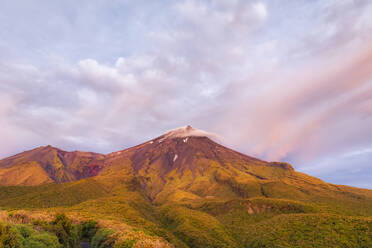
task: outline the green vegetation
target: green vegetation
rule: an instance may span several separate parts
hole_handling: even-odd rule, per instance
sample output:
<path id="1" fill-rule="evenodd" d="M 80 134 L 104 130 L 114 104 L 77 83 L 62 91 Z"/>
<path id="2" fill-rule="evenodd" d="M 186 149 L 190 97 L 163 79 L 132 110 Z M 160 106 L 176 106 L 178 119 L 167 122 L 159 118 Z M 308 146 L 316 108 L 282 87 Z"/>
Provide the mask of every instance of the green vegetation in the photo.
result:
<path id="1" fill-rule="evenodd" d="M 6 206 L 12 208 L 46 208 L 60 206 L 71 206 L 90 199 L 93 199 L 107 195 L 107 190 L 97 181 L 91 178 L 75 182 L 62 184 L 50 184 L 35 186 L 20 186 L 0 187 L 0 206 Z"/>
<path id="2" fill-rule="evenodd" d="M 108 248 L 113 247 L 115 240 L 111 239 L 110 236 L 114 233 L 113 230 L 107 229 L 99 229 L 93 237 L 91 243 L 92 248 Z"/>
<path id="3" fill-rule="evenodd" d="M 265 221 L 252 225 L 248 230 L 251 235 L 247 235 L 248 238 L 246 242 L 247 247 L 292 247 L 296 248 L 311 247 L 356 247 L 367 248 L 372 246 L 372 219 L 366 218 L 349 217 L 332 215 L 308 214 L 295 214 L 293 215 L 281 215 Z"/>
<path id="4" fill-rule="evenodd" d="M 92 220 L 85 221 L 78 224 L 73 224 L 71 220 L 64 214 L 57 213 L 52 222 L 50 222 L 39 220 L 29 224 L 14 224 L 0 223 L 0 248 L 80 248 L 80 241 L 86 241 L 88 240 L 92 248 L 109 248 L 113 247 L 117 248 L 126 247 L 133 247 L 142 237 L 131 234 L 124 238 L 118 233 L 111 229 L 105 228 L 99 228 L 98 223 Z M 14 221 L 14 217 L 11 212 L 10 214 Z M 22 215 L 17 215 L 17 218 Z"/>
<path id="5" fill-rule="evenodd" d="M 79 240 L 80 239 L 79 232 L 79 228 L 77 225 L 73 225 L 69 219 L 64 214 L 57 214 L 53 222 L 49 223 L 43 221 L 41 222 L 36 222 L 32 224 L 0 224 L 0 247 L 9 248 L 58 248 L 62 247 L 71 248 L 76 248 L 80 247 Z"/>
<path id="6" fill-rule="evenodd" d="M 175 235 L 185 243 L 191 247 L 237 247 L 237 243 L 232 239 L 230 235 L 221 223 L 211 215 L 200 211 L 196 211 L 182 206 L 169 205 L 164 207 L 161 209 L 164 216 L 163 223 L 169 230 L 172 230 Z"/>
<path id="7" fill-rule="evenodd" d="M 49 218 L 46 216 L 35 218 L 31 212 L 19 211 L 13 211 L 8 213 L 6 221 L 0 222 L 0 248 L 45 248 L 49 247 L 54 248 L 80 248 L 81 242 L 90 243 L 91 247 L 96 248 L 148 247 L 170 248 L 171 246 L 167 242 L 138 230 L 123 228 L 123 225 L 107 227 L 104 227 L 94 220 L 88 220 L 75 223 L 69 218 L 65 214 L 57 213 L 51 221 L 42 220 Z"/>
<path id="8" fill-rule="evenodd" d="M 77 225 L 73 225 L 71 221 L 63 214 L 57 214 L 53 222 L 48 225 L 44 226 L 45 228 L 53 233 L 57 236 L 60 243 L 61 243 L 63 247 L 70 248 L 79 247 L 79 243 L 80 237 L 79 229 Z"/>
<path id="9" fill-rule="evenodd" d="M 81 224 L 81 235 L 82 239 L 87 240 L 90 242 L 94 235 L 96 234 L 99 227 L 97 222 L 93 220 L 89 220 L 82 223 Z"/>
<path id="10" fill-rule="evenodd" d="M 52 220 L 39 223 L 35 233 L 29 237 L 13 226 L 3 233 L 8 233 L 7 238 L 1 240 L 5 244 L 10 243 L 15 244 L 22 243 L 25 248 L 27 243 L 43 243 L 50 247 L 52 243 L 64 247 L 77 247 L 79 239 L 91 243 L 92 247 L 154 247 L 154 244 L 161 243 L 165 247 L 171 247 L 167 242 L 179 247 L 337 247 L 369 247 L 372 235 L 371 222 L 372 205 L 369 191 L 337 186 L 315 186 L 304 182 L 299 186 L 290 182 L 274 182 L 261 184 L 267 197 L 262 196 L 246 198 L 239 197 L 240 193 L 232 198 L 233 191 L 223 191 L 221 197 L 202 197 L 189 192 L 166 189 L 168 195 L 173 193 L 172 200 L 165 204 L 154 204 L 146 197 L 146 193 L 139 190 L 127 174 L 123 174 L 116 177 L 110 176 L 98 177 L 65 184 L 52 184 L 29 187 L 2 187 L 0 204 L 10 210 L 15 208 L 46 212 L 67 212 L 72 219 L 83 218 L 78 226 L 59 214 Z M 9 214 L 23 222 L 33 223 L 32 218 L 17 217 L 17 211 L 11 211 Z M 172 187 L 179 187 L 183 179 L 174 177 L 172 181 Z M 250 181 L 246 185 L 257 184 L 256 189 L 261 187 L 257 181 Z M 244 181 L 239 181 L 240 188 L 245 190 Z M 224 184 L 219 189 L 226 189 L 229 185 Z M 286 189 L 288 195 L 283 199 Z M 53 207 L 46 210 L 44 206 Z M 207 180 L 213 180 L 212 176 Z M 226 195 L 230 196 L 225 200 Z M 213 185 L 213 181 L 208 185 Z"/>

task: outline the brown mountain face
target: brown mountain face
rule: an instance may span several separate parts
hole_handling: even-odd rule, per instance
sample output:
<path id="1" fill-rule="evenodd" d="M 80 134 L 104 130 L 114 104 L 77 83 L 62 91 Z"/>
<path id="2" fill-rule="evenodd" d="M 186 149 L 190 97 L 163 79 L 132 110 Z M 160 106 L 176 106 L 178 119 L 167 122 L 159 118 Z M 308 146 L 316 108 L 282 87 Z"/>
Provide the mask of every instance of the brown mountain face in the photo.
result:
<path id="1" fill-rule="evenodd" d="M 96 153 L 82 152 L 77 151 L 73 152 L 68 152 L 49 146 L 44 146 L 9 157 L 0 161 L 0 184 L 5 185 L 36 185 L 45 183 L 56 182 L 58 183 L 74 181 L 88 177 L 96 176 L 103 167 L 103 160 L 104 156 Z"/>
<path id="2" fill-rule="evenodd" d="M 274 162 L 270 163 L 242 154 L 218 144 L 202 133 L 190 126 L 172 131 L 155 139 L 134 147 L 107 155 L 104 168 L 101 175 L 112 173 L 127 168 L 129 172 L 135 176 L 135 180 L 147 194 L 151 200 L 159 203 L 170 199 L 206 197 L 212 198 L 221 196 L 233 198 L 237 195 L 246 196 L 262 196 L 262 190 L 258 182 L 282 178 L 293 174 L 294 170 L 289 164 Z M 240 187 L 248 182 L 251 186 L 249 192 Z"/>

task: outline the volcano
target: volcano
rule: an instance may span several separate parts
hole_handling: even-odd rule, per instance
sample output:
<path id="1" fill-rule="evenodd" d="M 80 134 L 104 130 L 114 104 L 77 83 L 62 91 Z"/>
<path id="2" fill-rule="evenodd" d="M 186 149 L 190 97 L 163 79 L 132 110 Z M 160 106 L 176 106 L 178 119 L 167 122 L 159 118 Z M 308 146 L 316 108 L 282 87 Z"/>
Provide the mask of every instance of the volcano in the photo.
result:
<path id="1" fill-rule="evenodd" d="M 133 147 L 107 154 L 76 151 L 68 152 L 49 146 L 41 147 L 0 160 L 0 207 L 5 208 L 52 209 L 61 208 L 77 215 L 97 219 L 111 219 L 161 237 L 177 247 L 278 247 L 304 247 L 308 245 L 318 247 L 341 247 L 343 240 L 351 235 L 356 243 L 369 245 L 372 238 L 372 191 L 327 183 L 317 178 L 295 171 L 290 164 L 283 162 L 268 162 L 237 152 L 216 142 L 217 136 L 207 132 L 188 126 L 172 130 L 158 137 Z M 342 232 L 342 236 L 332 237 L 338 227 Z M 276 239 L 268 239 L 268 235 Z"/>
<path id="2" fill-rule="evenodd" d="M 95 153 L 77 151 L 73 152 L 67 152 L 51 146 L 40 147 L 33 150 L 24 152 L 0 161 L 0 183 L 7 186 L 16 185 L 28 186 L 49 183 L 57 183 L 70 182 L 93 176 L 114 174 L 119 171 L 129 171 L 145 191 L 150 199 L 156 201 L 170 195 L 169 190 L 187 192 L 204 197 L 214 197 L 218 194 L 237 195 L 247 197 L 265 194 L 263 188 L 256 183 L 289 177 L 296 175 L 291 165 L 284 163 L 263 161 L 240 153 L 225 147 L 213 141 L 216 135 L 188 126 L 172 130 L 154 139 L 134 147 L 104 155 Z M 253 184 L 248 192 L 242 189 L 239 185 L 247 182 Z M 175 187 L 175 181 L 179 181 L 179 185 Z"/>
<path id="3" fill-rule="evenodd" d="M 178 194 L 194 197 L 207 197 L 212 198 L 222 194 L 232 196 L 240 195 L 244 197 L 262 195 L 264 191 L 258 183 L 295 175 L 292 166 L 286 163 L 274 162 L 266 162 L 240 153 L 225 147 L 215 142 L 211 138 L 216 136 L 188 126 L 172 130 L 161 136 L 137 146 L 110 154 L 106 156 L 103 174 L 111 170 L 128 167 L 152 200 L 160 201 Z M 244 190 L 240 185 L 245 183 L 250 183 L 252 187 L 248 190 Z"/>

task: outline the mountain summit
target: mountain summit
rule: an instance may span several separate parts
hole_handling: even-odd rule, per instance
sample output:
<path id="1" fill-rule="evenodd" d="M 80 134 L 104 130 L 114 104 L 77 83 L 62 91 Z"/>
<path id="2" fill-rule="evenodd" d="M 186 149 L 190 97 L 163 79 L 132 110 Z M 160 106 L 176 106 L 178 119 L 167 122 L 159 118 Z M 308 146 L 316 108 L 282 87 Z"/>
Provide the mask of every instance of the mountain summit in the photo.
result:
<path id="1" fill-rule="evenodd" d="M 217 197 L 222 194 L 232 197 L 237 195 L 246 196 L 257 196 L 262 195 L 263 190 L 257 182 L 265 180 L 278 179 L 287 175 L 293 174 L 293 169 L 288 163 L 269 162 L 263 161 L 240 153 L 225 147 L 213 141 L 208 137 L 215 137 L 212 134 L 188 126 L 172 130 L 154 139 L 137 146 L 124 150 L 112 153 L 107 155 L 104 162 L 104 168 L 100 174 L 104 175 L 126 169 L 135 177 L 138 183 L 152 201 L 164 201 L 182 195 L 192 197 Z M 254 182 L 248 193 L 240 188 L 239 184 L 247 181 Z"/>
<path id="2" fill-rule="evenodd" d="M 178 138 L 195 137 L 207 137 L 211 138 L 216 137 L 216 135 L 202 130 L 196 129 L 189 125 L 187 126 L 175 129 L 169 131 L 163 135 L 159 137 L 161 140 L 166 139 Z"/>

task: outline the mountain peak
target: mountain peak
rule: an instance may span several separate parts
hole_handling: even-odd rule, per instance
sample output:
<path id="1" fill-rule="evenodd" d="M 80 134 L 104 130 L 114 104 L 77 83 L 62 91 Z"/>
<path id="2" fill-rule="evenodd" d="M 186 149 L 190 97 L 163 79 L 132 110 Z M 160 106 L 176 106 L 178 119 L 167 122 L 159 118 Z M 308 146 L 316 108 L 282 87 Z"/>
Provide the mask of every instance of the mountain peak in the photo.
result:
<path id="1" fill-rule="evenodd" d="M 206 137 L 211 138 L 216 137 L 216 135 L 199 129 L 194 128 L 189 125 L 186 126 L 170 130 L 166 133 L 158 138 L 161 140 L 177 138 L 196 137 Z"/>

